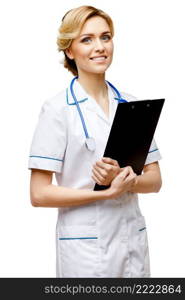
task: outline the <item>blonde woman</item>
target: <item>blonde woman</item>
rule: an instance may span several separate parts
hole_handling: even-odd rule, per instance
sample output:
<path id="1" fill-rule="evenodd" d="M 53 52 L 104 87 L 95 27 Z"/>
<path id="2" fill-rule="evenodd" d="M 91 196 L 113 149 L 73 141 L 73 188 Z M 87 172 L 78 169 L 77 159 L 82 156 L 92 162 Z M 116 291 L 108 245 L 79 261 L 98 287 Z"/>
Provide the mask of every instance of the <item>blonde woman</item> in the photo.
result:
<path id="1" fill-rule="evenodd" d="M 57 277 L 150 277 L 150 271 L 146 227 L 144 218 L 139 210 L 137 193 L 144 193 L 159 192 L 161 185 L 161 176 L 158 162 L 160 155 L 154 140 L 153 141 L 143 170 L 143 174 L 139 176 L 135 174 L 130 166 L 120 167 L 114 159 L 102 157 L 119 100 L 124 101 L 135 100 L 134 96 L 119 92 L 105 80 L 105 72 L 111 64 L 113 56 L 113 40 L 114 32 L 112 20 L 105 12 L 90 6 L 82 6 L 68 11 L 62 20 L 57 41 L 59 51 L 63 51 L 65 57 L 64 66 L 75 76 L 68 88 L 44 102 L 34 134 L 30 152 L 29 165 L 31 172 L 30 192 L 32 205 L 38 207 L 58 207 L 58 218 L 56 232 Z M 93 191 L 95 183 L 108 187 L 101 191 Z M 52 184 L 53 173 L 56 177 L 57 185 Z"/>

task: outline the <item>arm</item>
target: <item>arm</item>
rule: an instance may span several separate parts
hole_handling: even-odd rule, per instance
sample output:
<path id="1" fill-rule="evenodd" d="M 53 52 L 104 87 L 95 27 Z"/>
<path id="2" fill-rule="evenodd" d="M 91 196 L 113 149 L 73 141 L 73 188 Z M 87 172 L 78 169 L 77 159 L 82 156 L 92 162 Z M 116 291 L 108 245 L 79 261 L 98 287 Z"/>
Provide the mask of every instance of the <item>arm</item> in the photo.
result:
<path id="1" fill-rule="evenodd" d="M 78 205 L 87 204 L 93 202 L 97 200 L 102 200 L 110 197 L 109 193 L 110 192 L 106 190 L 102 191 L 95 191 L 93 192 L 89 190 L 82 190 L 53 185 L 52 180 L 53 173 L 49 171 L 33 169 L 31 174 L 30 189 L 30 196 L 31 202 L 33 206 L 46 207 L 61 207 Z"/>
<path id="2" fill-rule="evenodd" d="M 130 192 L 137 193 L 150 193 L 159 192 L 160 189 L 162 185 L 162 181 L 161 176 L 159 164 L 158 162 L 155 162 L 144 166 L 142 175 L 137 176 L 135 185 L 130 191 Z"/>
<path id="3" fill-rule="evenodd" d="M 134 178 L 133 174 L 130 174 L 130 168 L 125 168 L 121 173 L 120 171 L 120 176 L 115 178 L 111 184 L 111 187 L 105 190 L 101 191 L 94 191 L 82 189 L 67 188 L 67 187 L 52 185 L 52 172 L 46 171 L 44 170 L 32 169 L 30 185 L 30 197 L 32 205 L 36 207 L 62 207 L 77 206 L 87 204 L 99 200 L 112 199 L 116 197 L 130 189 L 133 184 Z"/>

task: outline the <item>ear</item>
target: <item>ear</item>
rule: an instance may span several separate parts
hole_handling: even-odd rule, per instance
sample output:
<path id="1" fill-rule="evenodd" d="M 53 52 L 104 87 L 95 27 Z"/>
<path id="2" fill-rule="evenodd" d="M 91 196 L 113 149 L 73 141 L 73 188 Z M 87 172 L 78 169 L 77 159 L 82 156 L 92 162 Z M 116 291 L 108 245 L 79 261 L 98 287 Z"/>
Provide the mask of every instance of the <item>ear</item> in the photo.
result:
<path id="1" fill-rule="evenodd" d="M 74 59 L 74 57 L 70 48 L 69 48 L 65 50 L 65 53 L 69 59 L 72 59 L 70 60 Z"/>

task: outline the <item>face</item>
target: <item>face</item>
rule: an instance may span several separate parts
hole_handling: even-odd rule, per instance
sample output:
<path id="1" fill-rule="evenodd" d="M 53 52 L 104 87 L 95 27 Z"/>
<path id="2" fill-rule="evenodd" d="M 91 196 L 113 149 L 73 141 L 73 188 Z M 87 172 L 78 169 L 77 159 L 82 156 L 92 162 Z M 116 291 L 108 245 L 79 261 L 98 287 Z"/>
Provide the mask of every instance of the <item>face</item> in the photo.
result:
<path id="1" fill-rule="evenodd" d="M 95 16 L 86 21 L 78 37 L 74 39 L 69 49 L 66 50 L 66 53 L 70 59 L 74 59 L 77 66 L 78 72 L 80 75 L 80 72 L 95 73 L 99 74 L 104 73 L 111 63 L 113 55 L 113 44 L 112 37 L 109 25 L 103 17 Z"/>

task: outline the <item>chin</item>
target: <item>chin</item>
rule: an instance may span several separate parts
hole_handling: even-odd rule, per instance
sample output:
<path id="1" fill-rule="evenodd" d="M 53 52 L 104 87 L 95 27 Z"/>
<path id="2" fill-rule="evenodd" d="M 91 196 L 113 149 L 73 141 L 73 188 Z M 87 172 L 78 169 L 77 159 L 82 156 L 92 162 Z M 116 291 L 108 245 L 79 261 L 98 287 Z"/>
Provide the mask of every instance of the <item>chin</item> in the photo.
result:
<path id="1" fill-rule="evenodd" d="M 108 68 L 110 66 L 105 66 L 107 67 L 92 68 L 94 69 L 89 70 L 90 73 L 99 74 L 104 74 Z"/>

